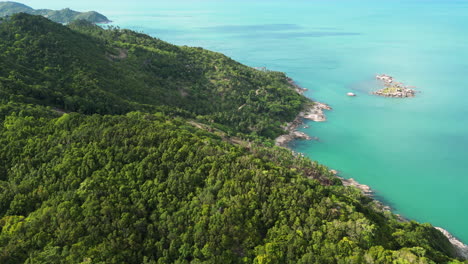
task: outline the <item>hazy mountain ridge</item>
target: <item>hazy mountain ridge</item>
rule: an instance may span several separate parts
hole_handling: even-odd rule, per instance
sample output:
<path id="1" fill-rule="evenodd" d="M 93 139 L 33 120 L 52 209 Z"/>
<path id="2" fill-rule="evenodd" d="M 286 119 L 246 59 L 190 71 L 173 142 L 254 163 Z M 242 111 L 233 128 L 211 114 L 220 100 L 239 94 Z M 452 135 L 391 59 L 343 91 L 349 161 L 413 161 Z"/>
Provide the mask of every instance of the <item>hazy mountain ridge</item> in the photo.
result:
<path id="1" fill-rule="evenodd" d="M 40 15 L 59 23 L 69 23 L 69 22 L 81 19 L 94 23 L 107 23 L 111 22 L 108 18 L 101 14 L 97 12 L 93 11 L 83 12 L 79 12 L 66 8 L 61 10 L 39 9 L 36 10 L 26 5 L 20 3 L 7 1 L 8 2 L 0 2 L 0 17 L 10 16 L 14 14 L 21 13 L 26 13 L 34 15 Z"/>

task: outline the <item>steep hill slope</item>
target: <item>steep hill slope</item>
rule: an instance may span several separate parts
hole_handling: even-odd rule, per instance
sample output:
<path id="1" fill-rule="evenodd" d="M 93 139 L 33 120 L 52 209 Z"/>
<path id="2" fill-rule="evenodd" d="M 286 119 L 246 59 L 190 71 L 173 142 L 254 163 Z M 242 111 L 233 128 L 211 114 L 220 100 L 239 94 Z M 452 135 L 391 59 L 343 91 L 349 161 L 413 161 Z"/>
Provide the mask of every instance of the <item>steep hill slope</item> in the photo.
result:
<path id="1" fill-rule="evenodd" d="M 375 203 L 355 189 L 346 187 L 324 167 L 282 148 L 268 147 L 270 142 L 257 136 L 271 137 L 278 133 L 283 122 L 290 121 L 309 101 L 295 92 L 282 73 L 256 71 L 219 54 L 197 48 L 179 47 L 131 31 L 116 29 L 106 31 L 82 22 L 65 27 L 40 17 L 21 14 L 0 22 L 0 263 L 458 263 L 454 249 L 443 234 L 428 224 L 398 221 L 391 213 L 381 211 Z"/>
<path id="2" fill-rule="evenodd" d="M 58 118 L 45 116 L 37 113 L 12 113 L 7 116 L 0 131 L 0 170 L 1 174 L 0 213 L 0 263 L 21 263 L 25 261 L 45 263 L 190 263 L 389 263 L 394 260 L 400 263 L 443 263 L 449 261 L 454 252 L 446 238 L 429 225 L 421 225 L 414 222 L 400 224 L 392 214 L 379 212 L 371 201 L 355 190 L 338 186 L 326 169 L 303 158 L 292 156 L 289 151 L 279 148 L 269 149 L 248 142 L 236 144 L 221 134 L 216 135 L 194 127 L 183 120 L 168 118 L 161 114 L 130 113 L 124 116 L 112 116 L 65 114 Z"/>
<path id="3" fill-rule="evenodd" d="M 0 24 L 0 71 L 3 71 L 0 78 L 0 93 L 6 93 L 19 101 L 53 106 L 69 111 L 75 111 L 88 114 L 94 113 L 107 114 L 124 113 L 134 110 L 149 110 L 162 105 L 184 109 L 202 118 L 233 127 L 242 132 L 254 132 L 271 138 L 282 132 L 277 128 L 286 121 L 291 121 L 308 100 L 295 92 L 282 73 L 259 71 L 240 64 L 223 55 L 198 48 L 180 47 L 130 31 L 117 29 L 106 31 L 83 21 L 70 25 L 73 30 L 39 17 L 33 17 L 24 14 L 13 17 L 10 21 Z"/>

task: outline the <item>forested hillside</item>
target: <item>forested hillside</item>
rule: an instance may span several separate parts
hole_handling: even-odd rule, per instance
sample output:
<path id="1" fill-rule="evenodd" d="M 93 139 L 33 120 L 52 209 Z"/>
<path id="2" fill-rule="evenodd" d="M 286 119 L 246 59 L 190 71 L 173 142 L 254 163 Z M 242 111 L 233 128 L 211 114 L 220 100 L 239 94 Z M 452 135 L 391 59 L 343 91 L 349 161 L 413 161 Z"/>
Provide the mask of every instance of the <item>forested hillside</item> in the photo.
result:
<path id="1" fill-rule="evenodd" d="M 87 114 L 120 114 L 135 110 L 153 111 L 162 105 L 174 107 L 188 111 L 191 115 L 231 127 L 240 132 L 252 132 L 272 138 L 282 132 L 277 128 L 287 120 L 291 120 L 307 101 L 304 97 L 296 93 L 282 73 L 260 71 L 240 64 L 223 55 L 198 48 L 180 47 L 127 30 L 114 29 L 106 31 L 97 26 L 81 21 L 70 25 L 71 29 L 42 18 L 21 14 L 0 25 L 0 69 L 3 97 L 9 96 L 16 101 L 54 106 L 67 111 L 74 111 Z"/>
<path id="2" fill-rule="evenodd" d="M 0 22 L 0 263 L 457 263 L 455 252 L 448 240 L 428 224 L 398 221 L 391 213 L 381 211 L 376 203 L 353 188 L 345 187 L 325 167 L 300 156 L 295 156 L 287 149 L 271 146 L 269 139 L 281 133 L 280 125 L 291 120 L 309 101 L 295 92 L 282 73 L 259 71 L 240 64 L 223 55 L 198 48 L 180 47 L 134 32 L 119 29 L 103 30 L 82 21 L 65 27 L 43 18 L 22 14 Z"/>

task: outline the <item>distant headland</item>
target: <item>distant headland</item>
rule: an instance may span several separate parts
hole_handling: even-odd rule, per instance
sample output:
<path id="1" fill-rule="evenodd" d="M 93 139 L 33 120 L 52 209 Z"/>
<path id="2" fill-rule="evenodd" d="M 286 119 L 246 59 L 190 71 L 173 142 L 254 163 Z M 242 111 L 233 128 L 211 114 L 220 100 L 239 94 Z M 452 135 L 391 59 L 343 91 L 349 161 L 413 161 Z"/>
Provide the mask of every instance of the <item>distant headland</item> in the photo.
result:
<path id="1" fill-rule="evenodd" d="M 404 85 L 403 83 L 395 81 L 393 77 L 385 74 L 377 74 L 375 79 L 382 81 L 384 86 L 385 87 L 381 89 L 371 93 L 378 96 L 391 97 L 402 98 L 409 97 L 414 97 L 416 93 L 416 90 L 412 89 L 409 87 Z"/>
<path id="2" fill-rule="evenodd" d="M 105 16 L 99 13 L 94 11 L 84 12 L 78 12 L 67 8 L 61 10 L 39 9 L 34 9 L 26 5 L 20 3 L 7 1 L 5 2 L 0 2 L 0 17 L 10 16 L 17 13 L 25 13 L 35 15 L 40 15 L 45 17 L 55 22 L 66 24 L 76 20 L 85 20 L 94 23 L 110 23 L 111 21 Z"/>

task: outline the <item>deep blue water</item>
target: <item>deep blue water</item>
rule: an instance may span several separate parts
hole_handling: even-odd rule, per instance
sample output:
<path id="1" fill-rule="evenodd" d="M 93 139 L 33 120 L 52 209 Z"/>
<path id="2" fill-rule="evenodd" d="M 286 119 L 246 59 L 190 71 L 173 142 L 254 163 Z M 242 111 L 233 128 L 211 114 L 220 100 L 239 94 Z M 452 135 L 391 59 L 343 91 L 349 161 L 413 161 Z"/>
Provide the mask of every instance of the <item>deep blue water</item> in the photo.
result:
<path id="1" fill-rule="evenodd" d="M 344 177 L 352 177 L 362 183 L 369 185 L 397 212 L 409 218 L 443 227 L 466 242 L 468 238 L 468 148 L 468 11 L 468 1 L 439 0 L 415 1 L 322 0 L 192 1 L 58 1 L 30 0 L 23 2 L 37 8 L 58 8 L 69 7 L 80 10 L 96 10 L 105 14 L 117 25 L 146 33 L 175 44 L 197 46 L 221 52 L 249 66 L 261 66 L 285 72 L 309 90 L 305 95 L 331 105 L 335 109 L 328 113 L 328 121 L 324 123 L 312 123 L 304 132 L 319 137 L 320 141 L 295 142 L 293 148 L 322 163 L 340 171 Z M 386 73 L 407 84 L 416 86 L 422 93 L 411 99 L 391 99 L 372 96 L 368 92 L 376 87 L 372 77 L 377 73 Z M 345 95 L 350 91 L 357 93 L 358 97 L 350 98 Z"/>

